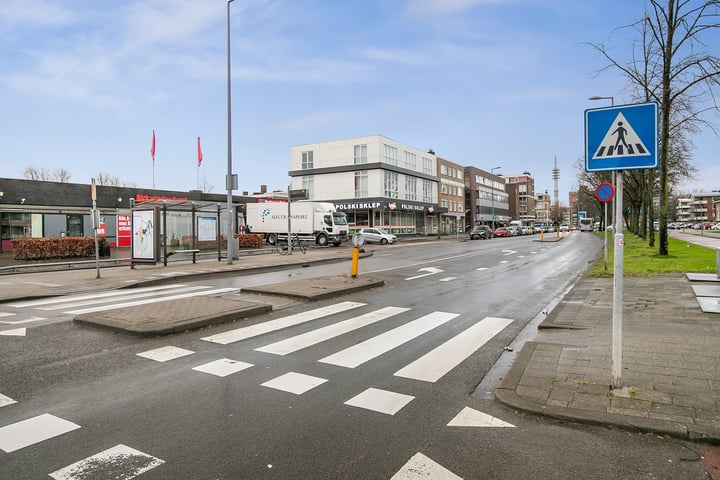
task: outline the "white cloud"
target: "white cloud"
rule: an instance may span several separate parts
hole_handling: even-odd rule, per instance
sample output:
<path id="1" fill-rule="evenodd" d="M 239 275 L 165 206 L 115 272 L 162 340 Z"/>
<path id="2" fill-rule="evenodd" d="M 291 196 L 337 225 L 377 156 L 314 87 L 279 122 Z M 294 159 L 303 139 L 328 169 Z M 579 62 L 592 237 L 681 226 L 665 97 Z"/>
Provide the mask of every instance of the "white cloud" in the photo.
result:
<path id="1" fill-rule="evenodd" d="M 2 8 L 0 8 L 0 22 L 12 27 L 16 26 L 39 25 L 64 25 L 72 22 L 76 19 L 74 13 L 57 5 L 57 2 L 53 2 L 45 0 L 3 0 Z"/>
<path id="2" fill-rule="evenodd" d="M 480 5 L 509 3 L 513 0 L 407 0 L 406 9 L 412 13 L 427 15 L 428 14 L 455 14 Z"/>

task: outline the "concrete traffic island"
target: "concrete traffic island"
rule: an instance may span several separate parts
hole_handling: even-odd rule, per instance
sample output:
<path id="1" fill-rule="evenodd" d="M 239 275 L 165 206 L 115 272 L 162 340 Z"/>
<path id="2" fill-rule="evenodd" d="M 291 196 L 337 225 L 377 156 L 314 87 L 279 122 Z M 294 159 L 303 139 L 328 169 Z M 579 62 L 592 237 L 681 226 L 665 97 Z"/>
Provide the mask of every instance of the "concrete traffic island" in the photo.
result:
<path id="1" fill-rule="evenodd" d="M 212 296 L 201 296 L 125 307 L 109 310 L 79 314 L 73 319 L 76 324 L 139 336 L 161 336 L 249 318 L 272 311 L 273 307 L 270 303 L 251 302 L 233 298 L 229 296 L 222 297 Z M 354 278 L 347 276 L 326 276 L 314 278 L 290 281 L 242 289 L 243 293 L 281 296 L 311 301 L 338 296 L 384 285 L 384 281 L 375 277 L 361 276 Z"/>
<path id="2" fill-rule="evenodd" d="M 369 276 L 359 276 L 354 278 L 350 276 L 327 276 L 308 279 L 298 280 L 253 287 L 243 288 L 241 292 L 271 295 L 278 295 L 309 300 L 318 300 L 368 289 L 383 286 L 384 280 Z"/>

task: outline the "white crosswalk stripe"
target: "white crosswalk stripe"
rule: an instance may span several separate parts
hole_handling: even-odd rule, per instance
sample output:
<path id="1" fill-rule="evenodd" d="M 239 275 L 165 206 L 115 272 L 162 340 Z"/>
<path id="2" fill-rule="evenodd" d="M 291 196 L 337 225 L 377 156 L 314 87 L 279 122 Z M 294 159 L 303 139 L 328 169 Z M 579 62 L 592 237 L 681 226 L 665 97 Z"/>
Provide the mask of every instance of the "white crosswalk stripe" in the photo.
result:
<path id="1" fill-rule="evenodd" d="M 181 294 L 165 296 L 151 299 L 132 301 L 123 303 L 107 305 L 67 311 L 68 314 L 82 314 L 128 307 L 175 300 L 200 296 L 206 296 L 232 292 L 239 290 L 236 288 L 218 288 L 220 289 L 204 290 Z"/>
<path id="2" fill-rule="evenodd" d="M 352 302 L 348 301 L 288 316 L 247 327 L 243 327 L 226 332 L 202 338 L 202 340 L 225 345 L 275 331 L 321 318 L 365 305 L 364 303 Z"/>
<path id="3" fill-rule="evenodd" d="M 513 320 L 493 317 L 487 317 L 407 366 L 396 372 L 395 376 L 431 382 L 435 382 L 459 364 L 510 324 Z"/>
<path id="4" fill-rule="evenodd" d="M 164 463 L 164 461 L 122 444 L 120 444 L 49 474 L 50 477 L 56 480 L 80 480 L 94 478 L 102 478 L 129 479 L 135 478 L 143 473 Z"/>
<path id="5" fill-rule="evenodd" d="M 47 413 L 5 426 L 0 428 L 0 450 L 10 453 L 15 451 L 40 442 L 63 434 L 79 428 L 81 426 Z"/>
<path id="6" fill-rule="evenodd" d="M 321 362 L 350 368 L 354 368 L 403 344 L 459 316 L 458 314 L 443 312 L 434 312 L 353 346 L 319 360 Z"/>
<path id="7" fill-rule="evenodd" d="M 387 307 L 353 318 L 299 335 L 268 345 L 254 349 L 257 351 L 276 354 L 277 355 L 285 355 L 308 347 L 327 340 L 377 322 L 398 314 L 408 311 L 410 308 L 392 307 Z"/>
<path id="8" fill-rule="evenodd" d="M 16 308 L 35 307 L 45 305 L 50 305 L 74 301 L 80 301 L 90 299 L 105 299 L 114 297 L 127 295 L 129 291 L 138 294 L 148 292 L 158 292 L 175 288 L 184 287 L 187 285 L 165 285 L 167 286 L 146 287 L 129 290 L 130 289 L 117 290 L 102 292 L 97 292 L 90 294 L 85 294 L 57 297 L 44 299 L 21 301 L 8 304 L 8 306 Z"/>
<path id="9" fill-rule="evenodd" d="M 94 305 L 108 301 L 104 298 L 99 299 L 95 298 L 85 300 L 75 301 L 69 298 L 66 302 L 59 305 L 39 307 L 40 310 L 57 310 L 81 307 L 90 305 Z M 139 292 L 141 293 L 125 291 L 125 295 L 111 298 L 114 302 L 118 302 L 150 297 L 159 295 L 157 291 Z M 188 286 L 176 288 L 171 292 L 176 294 L 206 289 L 209 287 L 203 286 Z M 158 297 L 159 300 L 164 297 Z"/>

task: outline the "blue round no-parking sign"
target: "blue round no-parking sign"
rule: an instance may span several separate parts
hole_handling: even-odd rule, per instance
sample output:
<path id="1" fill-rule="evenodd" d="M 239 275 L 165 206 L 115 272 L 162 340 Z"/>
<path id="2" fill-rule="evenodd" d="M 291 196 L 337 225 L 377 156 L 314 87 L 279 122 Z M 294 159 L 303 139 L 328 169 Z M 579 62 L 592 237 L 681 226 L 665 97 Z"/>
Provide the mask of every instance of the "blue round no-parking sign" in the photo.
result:
<path id="1" fill-rule="evenodd" d="M 607 202 L 611 201 L 615 194 L 615 190 L 612 184 L 604 182 L 597 186 L 596 191 L 596 196 L 600 202 Z"/>

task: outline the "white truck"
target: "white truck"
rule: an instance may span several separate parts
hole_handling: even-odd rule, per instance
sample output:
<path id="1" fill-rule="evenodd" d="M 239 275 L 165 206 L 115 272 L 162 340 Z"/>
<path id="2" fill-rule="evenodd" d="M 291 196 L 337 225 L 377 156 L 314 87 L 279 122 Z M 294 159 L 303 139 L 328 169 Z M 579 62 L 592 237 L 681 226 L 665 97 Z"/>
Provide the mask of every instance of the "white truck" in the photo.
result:
<path id="1" fill-rule="evenodd" d="M 272 245 L 276 245 L 280 239 L 286 241 L 289 228 L 293 236 L 297 234 L 300 240 L 311 241 L 318 245 L 323 246 L 330 244 L 338 246 L 347 239 L 348 225 L 346 213 L 337 211 L 332 203 L 308 201 L 298 201 L 290 203 L 290 226 L 288 222 L 288 203 L 280 202 L 246 203 L 245 222 L 251 232 L 264 234 L 266 242 Z"/>

